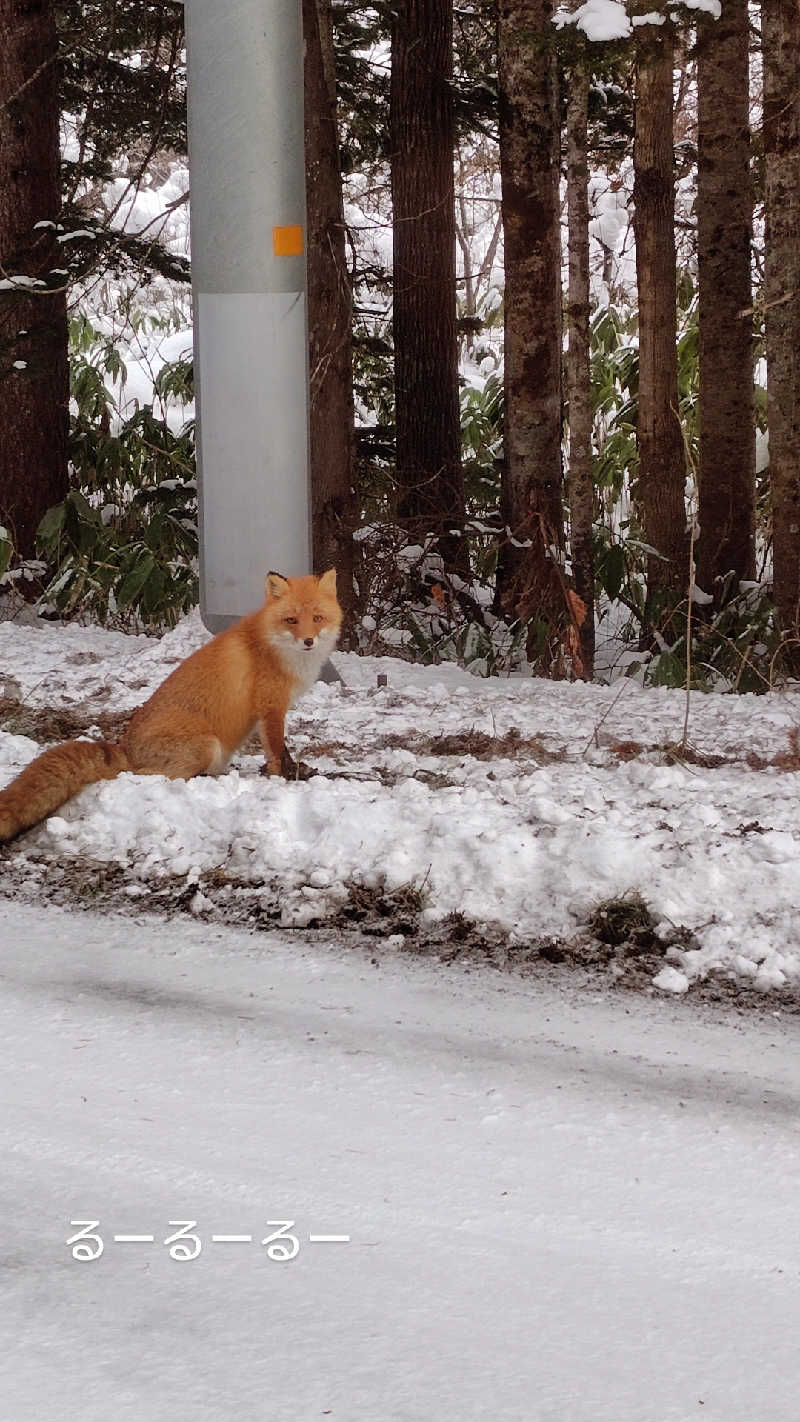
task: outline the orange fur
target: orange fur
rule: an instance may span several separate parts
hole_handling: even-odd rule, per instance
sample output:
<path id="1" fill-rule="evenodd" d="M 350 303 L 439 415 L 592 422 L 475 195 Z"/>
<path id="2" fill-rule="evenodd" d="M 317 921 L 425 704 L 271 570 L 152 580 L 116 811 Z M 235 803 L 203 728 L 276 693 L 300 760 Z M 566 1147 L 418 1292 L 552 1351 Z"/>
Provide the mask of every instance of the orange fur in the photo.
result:
<path id="1" fill-rule="evenodd" d="M 128 770 L 141 774 L 161 774 L 174 779 L 221 772 L 240 743 L 259 725 L 268 774 L 292 777 L 297 769 L 285 745 L 284 725 L 287 708 L 314 682 L 338 639 L 342 614 L 336 595 L 335 570 L 321 575 L 286 579 L 272 572 L 267 576 L 265 605 L 236 623 L 183 661 L 134 715 L 119 745 L 75 740 L 45 751 L 0 793 L 0 843 L 44 819 L 85 786 Z"/>

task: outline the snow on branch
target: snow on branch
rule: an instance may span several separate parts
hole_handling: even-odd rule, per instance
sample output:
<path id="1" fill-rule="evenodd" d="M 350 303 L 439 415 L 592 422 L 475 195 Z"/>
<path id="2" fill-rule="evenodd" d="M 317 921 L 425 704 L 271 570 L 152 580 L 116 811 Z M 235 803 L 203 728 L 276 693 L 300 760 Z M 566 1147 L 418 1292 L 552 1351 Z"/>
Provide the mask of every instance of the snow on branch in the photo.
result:
<path id="1" fill-rule="evenodd" d="M 626 38 L 631 35 L 633 27 L 648 24 L 659 25 L 665 22 L 666 14 L 656 9 L 646 14 L 630 16 L 624 4 L 617 0 L 586 0 L 578 9 L 570 10 L 560 6 L 553 16 L 553 23 L 560 29 L 570 24 L 585 33 L 589 40 L 595 42 L 606 42 Z M 721 0 L 678 0 L 687 9 L 706 11 L 716 19 L 721 17 Z M 672 2 L 669 7 L 670 14 L 674 17 L 677 4 Z"/>

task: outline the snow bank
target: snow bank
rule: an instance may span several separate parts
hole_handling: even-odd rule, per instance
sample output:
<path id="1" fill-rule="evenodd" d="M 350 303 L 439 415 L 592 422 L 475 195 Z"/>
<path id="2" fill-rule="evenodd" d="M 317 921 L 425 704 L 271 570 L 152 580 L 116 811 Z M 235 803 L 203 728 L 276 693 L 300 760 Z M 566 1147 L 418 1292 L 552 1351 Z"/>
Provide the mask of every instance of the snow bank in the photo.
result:
<path id="1" fill-rule="evenodd" d="M 691 947 L 669 949 L 670 969 L 657 985 L 672 992 L 715 969 L 769 988 L 800 980 L 796 924 L 800 822 L 796 774 L 777 768 L 749 769 L 748 751 L 766 760 L 785 749 L 800 720 L 800 704 L 791 696 L 693 699 L 690 740 L 698 755 L 727 757 L 719 767 L 665 762 L 660 748 L 681 737 L 683 694 L 619 683 L 613 687 L 554 684 L 537 680 L 477 681 L 455 667 L 421 668 L 388 659 L 337 657 L 347 687 L 317 685 L 292 714 L 289 730 L 295 749 L 322 772 L 310 781 L 291 784 L 260 777 L 258 757 L 241 754 L 225 777 L 185 782 L 127 775 L 88 790 L 15 846 L 12 853 L 120 864 L 138 892 L 167 875 L 197 877 L 210 870 L 279 898 L 284 925 L 323 921 L 338 912 L 352 887 L 421 890 L 428 920 L 459 912 L 480 923 L 498 925 L 516 942 L 574 935 L 600 900 L 640 892 L 664 934 L 681 926 L 695 935 Z M 174 665 L 206 636 L 196 614 L 159 641 L 85 628 L 0 626 L 0 676 L 14 677 L 28 706 L 86 706 L 86 726 L 99 711 L 126 709 L 142 701 Z M 39 750 L 33 740 L 0 733 L 0 775 L 5 781 Z M 379 669 L 389 677 L 386 690 L 375 688 Z M 439 736 L 462 737 L 461 742 L 436 744 Z"/>

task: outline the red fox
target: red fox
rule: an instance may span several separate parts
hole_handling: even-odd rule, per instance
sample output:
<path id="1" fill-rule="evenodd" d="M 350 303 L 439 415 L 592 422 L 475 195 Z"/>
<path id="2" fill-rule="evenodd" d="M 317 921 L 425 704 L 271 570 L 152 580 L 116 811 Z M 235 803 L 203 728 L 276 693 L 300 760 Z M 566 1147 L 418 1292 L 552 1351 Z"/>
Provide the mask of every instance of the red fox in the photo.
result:
<path id="1" fill-rule="evenodd" d="M 336 595 L 336 574 L 333 568 L 322 575 L 287 578 L 272 572 L 266 576 L 264 607 L 247 615 L 186 658 L 136 712 L 118 744 L 76 740 L 48 749 L 23 770 L 0 795 L 0 843 L 43 820 L 85 786 L 130 771 L 141 774 L 161 774 L 173 779 L 220 773 L 243 740 L 259 725 L 267 774 L 293 778 L 298 770 L 284 742 L 284 725 L 287 709 L 313 684 L 338 639 L 343 614 Z"/>

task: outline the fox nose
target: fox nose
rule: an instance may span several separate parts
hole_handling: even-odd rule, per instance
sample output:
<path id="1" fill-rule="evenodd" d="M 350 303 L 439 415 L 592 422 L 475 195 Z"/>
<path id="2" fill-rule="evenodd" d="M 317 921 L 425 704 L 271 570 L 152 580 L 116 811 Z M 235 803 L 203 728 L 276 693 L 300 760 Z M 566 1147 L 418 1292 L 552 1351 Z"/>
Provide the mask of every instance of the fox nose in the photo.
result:
<path id="1" fill-rule="evenodd" d="M 304 640 L 304 645 L 308 648 L 313 647 L 315 639 L 312 637 L 306 637 Z"/>

